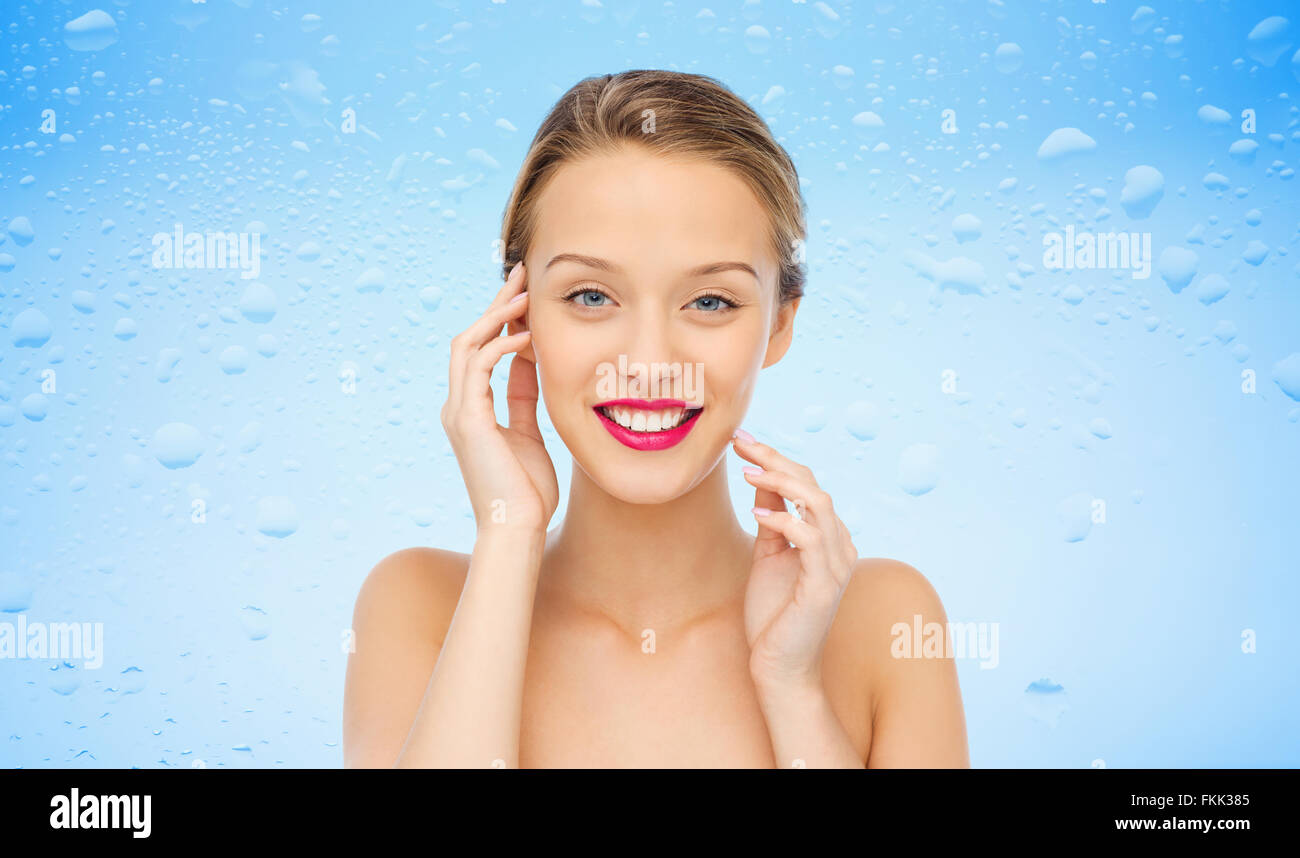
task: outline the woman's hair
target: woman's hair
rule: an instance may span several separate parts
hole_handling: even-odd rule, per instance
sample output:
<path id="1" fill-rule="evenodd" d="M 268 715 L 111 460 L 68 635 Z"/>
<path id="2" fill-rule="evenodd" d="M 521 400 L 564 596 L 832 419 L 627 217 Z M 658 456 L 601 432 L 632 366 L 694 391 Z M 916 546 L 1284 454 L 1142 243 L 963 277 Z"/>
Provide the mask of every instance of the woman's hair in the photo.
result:
<path id="1" fill-rule="evenodd" d="M 563 163 L 592 155 L 610 153 L 629 143 L 639 144 L 658 154 L 706 160 L 729 169 L 745 182 L 769 214 L 771 248 L 780 264 L 779 305 L 803 295 L 804 272 L 802 247 L 806 236 L 803 201 L 795 167 L 787 152 L 776 142 L 766 124 L 745 102 L 712 77 L 661 70 L 629 70 L 624 72 L 588 77 L 577 83 L 557 101 L 538 129 L 518 175 L 502 221 L 503 276 L 523 259 L 537 229 L 537 202 L 547 182 Z"/>

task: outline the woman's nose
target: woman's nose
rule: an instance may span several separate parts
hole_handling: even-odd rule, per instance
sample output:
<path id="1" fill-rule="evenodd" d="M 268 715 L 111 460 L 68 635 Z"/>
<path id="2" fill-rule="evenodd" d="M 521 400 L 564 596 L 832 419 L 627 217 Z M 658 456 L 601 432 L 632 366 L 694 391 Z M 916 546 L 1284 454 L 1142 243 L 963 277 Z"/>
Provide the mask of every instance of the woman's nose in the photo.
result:
<path id="1" fill-rule="evenodd" d="M 628 339 L 628 352 L 620 364 L 626 368 L 625 375 L 629 384 L 637 382 L 643 391 L 657 391 L 656 397 L 674 398 L 673 388 L 680 383 L 682 376 L 682 358 L 674 347 L 666 319 L 638 319 L 635 334 Z"/>
<path id="2" fill-rule="evenodd" d="M 629 357 L 627 364 L 627 375 L 629 386 L 635 382 L 640 389 L 653 398 L 681 398 L 674 391 L 679 386 L 682 374 L 680 362 L 663 359 L 657 360 L 648 358 L 641 360 Z"/>

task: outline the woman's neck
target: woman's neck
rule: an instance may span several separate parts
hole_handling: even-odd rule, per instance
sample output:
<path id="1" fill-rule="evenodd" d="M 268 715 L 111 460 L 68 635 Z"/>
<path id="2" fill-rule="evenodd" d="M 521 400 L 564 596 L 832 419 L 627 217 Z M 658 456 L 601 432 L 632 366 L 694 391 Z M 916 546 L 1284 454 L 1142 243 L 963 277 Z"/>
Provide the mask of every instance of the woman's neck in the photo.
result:
<path id="1" fill-rule="evenodd" d="M 563 521 L 549 536 L 542 565 L 542 586 L 586 609 L 596 611 L 633 636 L 650 627 L 661 632 L 680 628 L 724 608 L 740 604 L 746 586 L 754 538 L 742 529 L 734 513 L 726 478 L 724 456 L 704 480 L 685 494 L 667 503 L 650 505 L 623 502 L 607 493 L 575 464 L 572 474 L 569 501 Z"/>

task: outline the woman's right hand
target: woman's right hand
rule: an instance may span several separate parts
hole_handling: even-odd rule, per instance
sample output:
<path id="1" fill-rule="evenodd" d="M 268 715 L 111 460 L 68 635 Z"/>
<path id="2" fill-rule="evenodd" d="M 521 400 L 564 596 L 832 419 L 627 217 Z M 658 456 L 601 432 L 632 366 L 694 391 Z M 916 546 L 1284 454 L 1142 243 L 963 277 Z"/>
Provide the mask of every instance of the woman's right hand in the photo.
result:
<path id="1" fill-rule="evenodd" d="M 529 330 L 501 337 L 502 327 L 526 315 L 529 299 L 523 262 L 517 264 L 488 309 L 477 321 L 451 341 L 449 391 L 440 418 L 456 456 L 467 487 L 480 534 L 498 528 L 543 534 L 558 504 L 558 483 L 554 466 L 544 446 L 537 423 L 538 383 L 535 363 L 517 353 L 511 363 L 507 387 L 508 427 L 497 424 L 490 381 L 493 367 L 504 354 L 521 351 L 531 342 Z"/>

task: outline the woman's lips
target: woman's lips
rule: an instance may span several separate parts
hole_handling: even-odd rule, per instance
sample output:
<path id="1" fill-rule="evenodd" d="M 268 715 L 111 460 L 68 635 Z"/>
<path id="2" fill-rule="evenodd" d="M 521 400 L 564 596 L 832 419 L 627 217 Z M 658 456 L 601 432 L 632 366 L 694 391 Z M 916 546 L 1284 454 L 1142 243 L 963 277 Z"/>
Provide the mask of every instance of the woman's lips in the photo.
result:
<path id="1" fill-rule="evenodd" d="M 670 399 L 643 400 L 639 399 L 618 399 L 599 403 L 593 407 L 593 411 L 606 429 L 618 441 L 628 447 L 642 451 L 652 451 L 666 449 L 680 443 L 692 429 L 703 407 L 690 405 L 682 400 Z M 604 408 L 623 408 L 643 412 L 655 412 L 678 408 L 688 411 L 677 425 L 670 429 L 655 431 L 637 431 L 624 426 L 606 415 Z"/>

